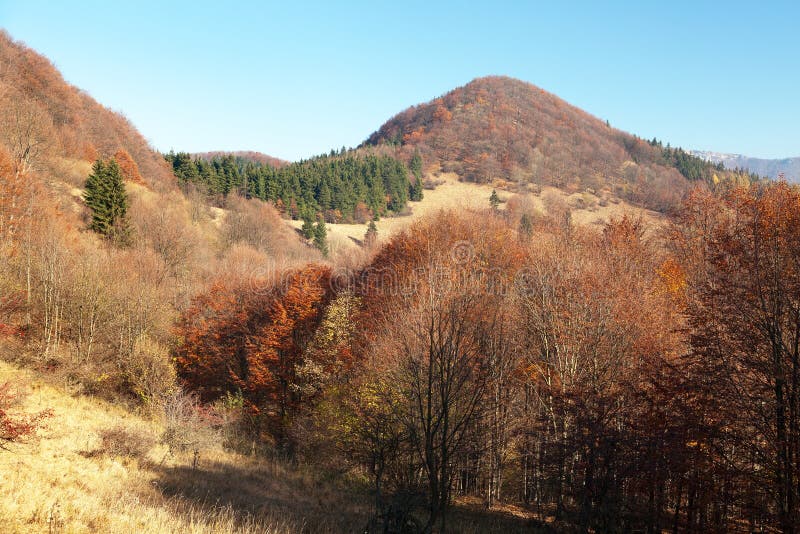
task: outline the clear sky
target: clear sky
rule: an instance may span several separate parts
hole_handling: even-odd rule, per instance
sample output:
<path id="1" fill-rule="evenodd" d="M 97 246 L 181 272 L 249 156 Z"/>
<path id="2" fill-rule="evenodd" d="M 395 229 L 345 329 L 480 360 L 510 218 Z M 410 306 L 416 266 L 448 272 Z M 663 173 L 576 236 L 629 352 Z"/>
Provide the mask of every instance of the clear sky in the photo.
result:
<path id="1" fill-rule="evenodd" d="M 0 27 L 51 59 L 68 81 L 87 91 L 103 104 L 124 113 L 160 151 L 255 150 L 286 159 L 297 159 L 344 146 L 356 146 L 397 111 L 440 95 L 481 75 L 504 74 L 534 83 L 618 127 L 647 138 L 655 136 L 674 145 L 764 157 L 800 156 L 800 3 L 795 1 L 643 2 L 566 1 L 474 2 L 367 1 L 363 2 L 164 2 L 103 0 L 91 2 L 0 0 Z"/>

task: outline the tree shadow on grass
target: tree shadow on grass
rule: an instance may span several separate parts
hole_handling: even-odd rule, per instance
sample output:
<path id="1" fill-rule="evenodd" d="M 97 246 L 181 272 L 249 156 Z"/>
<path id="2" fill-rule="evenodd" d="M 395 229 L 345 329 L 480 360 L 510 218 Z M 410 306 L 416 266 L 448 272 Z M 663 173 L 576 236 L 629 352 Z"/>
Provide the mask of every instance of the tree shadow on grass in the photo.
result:
<path id="1" fill-rule="evenodd" d="M 349 486 L 345 480 L 325 480 L 302 470 L 271 463 L 244 460 L 241 465 L 233 466 L 227 463 L 204 462 L 196 469 L 182 465 L 153 467 L 157 478 L 153 484 L 163 496 L 191 502 L 196 507 L 211 514 L 227 507 L 240 521 L 252 520 L 257 523 L 290 525 L 293 532 L 322 533 L 358 532 L 366 523 L 371 512 L 369 497 L 357 487 Z"/>
<path id="2" fill-rule="evenodd" d="M 240 522 L 252 521 L 258 524 L 281 524 L 291 532 L 314 533 L 361 533 L 373 514 L 372 497 L 364 487 L 340 477 L 327 478 L 302 468 L 295 468 L 276 462 L 243 459 L 241 464 L 202 462 L 194 471 L 189 465 L 153 466 L 153 472 L 157 475 L 154 486 L 164 497 L 190 503 L 193 509 L 213 514 L 222 509 L 230 510 Z M 553 528 L 538 521 L 498 510 L 486 511 L 481 506 L 463 505 L 453 506 L 448 514 L 448 533 L 542 533 L 557 532 Z"/>
<path id="3" fill-rule="evenodd" d="M 535 519 L 523 517 L 501 510 L 487 510 L 483 507 L 461 504 L 452 507 L 448 515 L 449 532 L 469 534 L 485 533 L 490 534 L 523 534 L 554 533 L 560 531 Z"/>

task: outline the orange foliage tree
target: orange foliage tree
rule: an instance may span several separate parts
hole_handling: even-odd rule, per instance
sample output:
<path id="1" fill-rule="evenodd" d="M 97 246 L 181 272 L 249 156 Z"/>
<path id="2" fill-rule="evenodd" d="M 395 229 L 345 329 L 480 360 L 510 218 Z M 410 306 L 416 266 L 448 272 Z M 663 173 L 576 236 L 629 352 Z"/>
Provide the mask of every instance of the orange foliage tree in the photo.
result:
<path id="1" fill-rule="evenodd" d="M 128 181 L 142 185 L 146 184 L 145 183 L 140 173 L 138 165 L 125 149 L 120 149 L 114 154 L 114 158 L 119 166 L 124 179 Z"/>
<path id="2" fill-rule="evenodd" d="M 179 374 L 186 386 L 198 392 L 204 401 L 212 401 L 227 393 L 241 393 L 250 412 L 259 417 L 265 428 L 282 447 L 290 447 L 288 431 L 292 419 L 306 400 L 303 381 L 298 372 L 304 363 L 304 352 L 331 296 L 329 268 L 312 264 L 295 271 L 289 271 L 275 283 L 227 283 L 218 280 L 208 291 L 196 297 L 179 321 L 177 329 L 181 342 L 176 351 L 176 364 Z"/>
<path id="3" fill-rule="evenodd" d="M 687 313 L 692 328 L 690 352 L 685 363 L 687 385 L 691 392 L 687 397 L 699 416 L 698 425 L 711 469 L 702 484 L 735 493 L 730 500 L 750 522 L 751 530 L 771 524 L 785 532 L 794 531 L 800 518 L 800 357 L 800 190 L 783 182 L 734 188 L 719 200 L 708 194 L 694 193 L 682 213 L 683 229 L 674 239 L 689 268 L 690 297 Z M 700 513 L 690 516 L 690 526 L 700 527 Z"/>
<path id="4" fill-rule="evenodd" d="M 293 415 L 300 411 L 304 398 L 304 385 L 298 371 L 302 366 L 306 348 L 311 341 L 316 327 L 319 323 L 330 296 L 330 268 L 313 265 L 309 265 L 284 277 L 276 293 L 266 307 L 264 316 L 259 318 L 248 340 L 248 376 L 244 388 L 248 401 L 255 412 L 265 411 L 271 425 L 271 431 L 281 445 L 286 445 L 288 438 L 287 432 Z"/>

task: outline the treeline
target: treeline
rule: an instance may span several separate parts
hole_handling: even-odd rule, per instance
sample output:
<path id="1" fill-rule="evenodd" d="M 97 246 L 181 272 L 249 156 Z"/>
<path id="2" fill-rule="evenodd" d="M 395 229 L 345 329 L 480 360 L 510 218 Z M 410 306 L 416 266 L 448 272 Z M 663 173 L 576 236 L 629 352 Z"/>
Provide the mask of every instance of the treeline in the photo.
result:
<path id="1" fill-rule="evenodd" d="M 518 212 L 443 213 L 419 222 L 384 245 L 368 264 L 347 276 L 316 264 L 258 279 L 218 279 L 181 315 L 176 362 L 180 379 L 210 404 L 237 397 L 245 424 L 266 448 L 319 464 L 369 473 L 382 521 L 418 521 L 421 532 L 446 531 L 448 506 L 460 496 L 478 496 L 489 507 L 513 501 L 562 528 L 583 531 L 793 531 L 800 520 L 800 380 L 799 376 L 800 296 L 800 190 L 783 184 L 732 187 L 718 195 L 703 189 L 692 191 L 663 241 L 641 222 L 627 218 L 610 222 L 600 231 L 572 226 L 563 212 L 550 217 Z"/>
<path id="2" fill-rule="evenodd" d="M 225 197 L 233 192 L 243 197 L 271 201 L 283 214 L 294 219 L 302 218 L 315 219 L 319 213 L 328 223 L 349 222 L 364 223 L 392 212 L 399 213 L 404 209 L 410 195 L 421 194 L 421 184 L 419 180 L 410 183 L 406 164 L 388 155 L 356 154 L 344 150 L 279 167 L 273 166 L 232 155 L 216 156 L 209 159 L 193 157 L 186 153 L 171 153 L 164 155 L 182 184 L 194 184 L 211 196 Z"/>
<path id="3" fill-rule="evenodd" d="M 730 173 L 746 177 L 749 182 L 756 182 L 763 179 L 755 173 L 751 173 L 743 169 L 727 170 L 721 162 L 716 164 L 691 154 L 679 147 L 671 147 L 669 143 L 665 146 L 657 137 L 648 142 L 653 147 L 660 149 L 665 164 L 675 167 L 684 177 L 693 182 L 703 181 L 709 184 L 714 184 L 716 175 L 718 180 Z"/>

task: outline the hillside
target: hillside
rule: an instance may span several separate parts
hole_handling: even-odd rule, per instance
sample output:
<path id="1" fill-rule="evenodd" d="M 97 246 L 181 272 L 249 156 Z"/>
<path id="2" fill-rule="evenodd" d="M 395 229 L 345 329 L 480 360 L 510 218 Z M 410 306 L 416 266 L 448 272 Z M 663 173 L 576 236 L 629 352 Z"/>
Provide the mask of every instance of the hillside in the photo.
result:
<path id="1" fill-rule="evenodd" d="M 411 107 L 389 120 L 367 139 L 366 145 L 392 144 L 409 156 L 418 150 L 427 164 L 439 166 L 445 172 L 452 171 L 468 181 L 487 182 L 496 179 L 553 186 L 573 192 L 587 189 L 608 190 L 623 198 L 653 209 L 663 210 L 673 206 L 689 186 L 690 180 L 704 179 L 710 181 L 714 173 L 725 174 L 720 170 L 679 150 L 665 148 L 658 143 L 645 141 L 617 129 L 532 84 L 506 77 L 493 76 L 475 80 L 427 103 Z"/>
<path id="2" fill-rule="evenodd" d="M 171 454 L 163 442 L 164 425 L 130 413 L 112 404 L 94 399 L 71 396 L 37 378 L 35 374 L 0 362 L 0 383 L 19 384 L 28 394 L 15 411 L 34 412 L 49 408 L 53 414 L 35 438 L 0 451 L 0 483 L 4 489 L 0 498 L 0 522 L 5 533 L 42 532 L 254 533 L 272 534 L 298 532 L 306 525 L 315 525 L 315 531 L 343 532 L 356 530 L 368 519 L 368 501 L 355 484 L 342 493 L 344 481 L 320 481 L 311 472 L 226 451 L 214 443 L 202 449 L 195 468 L 192 453 Z"/>
<path id="3" fill-rule="evenodd" d="M 800 157 L 776 159 L 770 159 L 754 158 L 739 154 L 730 154 L 707 151 L 692 151 L 693 155 L 714 163 L 721 163 L 728 169 L 745 169 L 756 174 L 773 179 L 777 179 L 781 173 L 789 181 L 800 182 Z"/>
<path id="4" fill-rule="evenodd" d="M 53 412 L 34 437 L 0 450 L 0 521 L 4 533 L 55 532 L 122 532 L 219 534 L 223 533 L 260 534 L 357 532 L 368 522 L 373 506 L 364 483 L 356 478 L 315 471 L 312 466 L 300 466 L 230 451 L 221 446 L 222 435 L 215 435 L 201 446 L 196 462 L 191 451 L 170 453 L 166 439 L 169 423 L 134 414 L 112 403 L 69 393 L 48 383 L 35 373 L 0 361 L 0 385 L 11 383 L 22 393 L 13 411 L 21 413 Z M 510 513 L 488 516 L 467 499 L 458 506 L 453 518 L 459 532 L 533 532 L 533 524 L 519 508 L 507 507 Z"/>
<path id="5" fill-rule="evenodd" d="M 455 173 L 439 173 L 427 176 L 429 182 L 435 183 L 436 187 L 425 191 L 423 200 L 409 202 L 406 215 L 385 217 L 375 222 L 377 230 L 377 240 L 381 243 L 420 219 L 432 216 L 440 210 L 485 210 L 489 205 L 489 199 L 493 190 L 497 190 L 501 203 L 498 208 L 503 212 L 509 211 L 509 217 L 515 220 L 525 214 L 552 214 L 564 207 L 569 208 L 572 222 L 578 225 L 599 228 L 614 218 L 619 219 L 625 215 L 642 218 L 649 223 L 660 226 L 666 219 L 662 214 L 633 205 L 618 198 L 600 193 L 578 192 L 572 193 L 546 185 L 540 192 L 535 188 L 520 189 L 506 183 L 484 184 L 461 181 Z M 327 224 L 331 255 L 346 254 L 364 242 L 368 224 Z M 299 231 L 303 222 L 298 220 L 289 223 Z"/>
<path id="6" fill-rule="evenodd" d="M 142 135 L 122 116 L 103 107 L 84 92 L 68 84 L 48 60 L 4 33 L 0 34 L 0 335 L 23 335 L 26 343 L 11 350 L 0 346 L 0 357 L 61 373 L 76 389 L 137 406 L 174 385 L 169 350 L 173 342 L 172 321 L 193 295 L 218 278 L 245 276 L 267 263 L 284 265 L 320 259 L 320 255 L 285 225 L 276 209 L 265 202 L 227 198 L 223 206 L 214 206 L 198 191 L 183 191 L 163 156 L 150 148 Z M 85 186 L 95 164 L 113 157 L 117 161 L 123 183 L 117 210 L 124 225 L 124 239 L 119 241 L 92 229 L 93 213 L 85 199 Z M 134 359 L 146 366 L 134 370 Z"/>
<path id="7" fill-rule="evenodd" d="M 23 44 L 15 41 L 4 31 L 0 31 L 0 124 L 13 157 L 25 159 L 24 166 L 39 170 L 58 170 L 59 159 L 69 161 L 93 161 L 99 157 L 104 158 L 125 152 L 136 162 L 139 172 L 151 187 L 156 185 L 168 189 L 174 187 L 174 179 L 159 154 L 152 150 L 145 139 L 125 117 L 102 106 L 83 91 L 67 83 L 51 62 Z"/>

